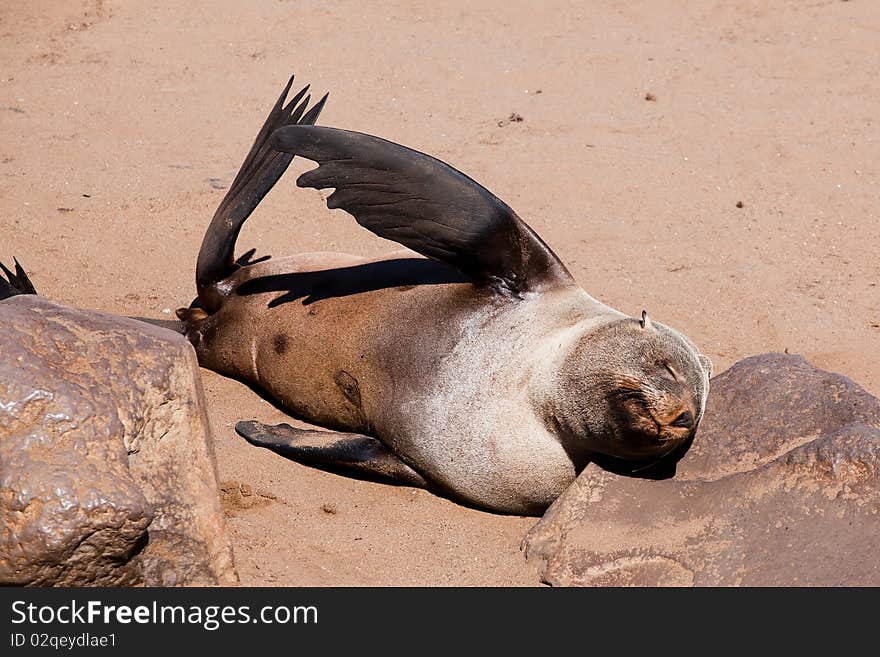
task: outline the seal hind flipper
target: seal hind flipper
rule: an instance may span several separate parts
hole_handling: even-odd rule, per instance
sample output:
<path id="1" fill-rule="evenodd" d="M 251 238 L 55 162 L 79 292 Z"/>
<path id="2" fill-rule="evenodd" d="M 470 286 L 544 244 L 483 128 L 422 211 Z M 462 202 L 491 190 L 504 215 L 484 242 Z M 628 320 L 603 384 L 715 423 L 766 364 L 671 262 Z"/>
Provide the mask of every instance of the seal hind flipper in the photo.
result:
<path id="1" fill-rule="evenodd" d="M 371 135 L 333 128 L 299 125 L 291 125 L 275 130 L 270 142 L 277 150 L 318 162 L 319 166 L 301 175 L 297 181 L 298 187 L 336 188 L 326 201 L 329 208 L 340 208 L 354 216 L 358 223 L 381 237 L 395 241 L 421 254 L 448 264 L 503 294 L 517 296 L 524 291 L 544 289 L 573 283 L 570 273 L 542 239 L 504 203 L 476 182 L 447 164 L 425 154 Z"/>
<path id="2" fill-rule="evenodd" d="M 8 298 L 12 296 L 26 294 L 38 294 L 34 287 L 27 274 L 16 258 L 13 258 L 15 269 L 14 273 L 0 261 L 0 268 L 6 278 L 0 275 L 0 299 Z"/>
<path id="3" fill-rule="evenodd" d="M 198 295 L 202 305 L 208 313 L 216 312 L 222 301 L 222 296 L 215 286 L 237 268 L 234 258 L 234 250 L 236 239 L 244 222 L 287 169 L 294 156 L 273 149 L 269 143 L 269 139 L 275 129 L 292 124 L 311 125 L 316 121 L 327 99 L 326 93 L 310 110 L 306 111 L 311 97 L 306 95 L 308 85 L 301 90 L 285 105 L 284 101 L 295 79 L 291 77 L 269 114 L 232 184 L 217 209 L 203 241 L 198 257 L 196 274 Z"/>
<path id="4" fill-rule="evenodd" d="M 378 479 L 415 487 L 427 488 L 428 484 L 421 476 L 392 453 L 378 440 L 361 434 L 297 429 L 287 424 L 271 426 L 254 421 L 241 421 L 236 424 L 235 430 L 252 444 L 269 449 L 299 463 L 333 471 L 340 471 L 372 479 Z M 310 440 L 325 440 L 335 438 L 333 442 L 318 446 L 305 443 Z"/>

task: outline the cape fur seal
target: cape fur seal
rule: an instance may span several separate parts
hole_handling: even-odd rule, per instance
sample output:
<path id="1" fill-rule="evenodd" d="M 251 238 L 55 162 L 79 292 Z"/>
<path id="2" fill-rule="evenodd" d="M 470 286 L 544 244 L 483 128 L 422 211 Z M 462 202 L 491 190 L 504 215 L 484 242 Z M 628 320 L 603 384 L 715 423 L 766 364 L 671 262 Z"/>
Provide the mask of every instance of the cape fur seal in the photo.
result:
<path id="1" fill-rule="evenodd" d="M 210 224 L 197 260 L 197 302 L 178 313 L 203 366 L 256 384 L 300 418 L 335 431 L 307 431 L 246 421 L 235 427 L 248 440 L 303 463 L 425 487 L 471 505 L 502 512 L 540 515 L 588 463 L 604 456 L 639 463 L 654 461 L 691 440 L 703 414 L 710 372 L 709 362 L 686 336 L 647 317 L 632 318 L 597 301 L 580 288 L 554 253 L 509 207 L 477 183 L 440 160 L 371 135 L 314 125 L 327 96 L 307 111 L 306 87 L 285 105 L 291 77 Z M 250 262 L 253 251 L 234 261 L 234 244 L 243 223 L 296 155 L 319 164 L 296 180 L 299 187 L 335 188 L 326 205 L 348 211 L 364 228 L 413 250 L 374 260 L 339 254 L 315 253 Z"/>

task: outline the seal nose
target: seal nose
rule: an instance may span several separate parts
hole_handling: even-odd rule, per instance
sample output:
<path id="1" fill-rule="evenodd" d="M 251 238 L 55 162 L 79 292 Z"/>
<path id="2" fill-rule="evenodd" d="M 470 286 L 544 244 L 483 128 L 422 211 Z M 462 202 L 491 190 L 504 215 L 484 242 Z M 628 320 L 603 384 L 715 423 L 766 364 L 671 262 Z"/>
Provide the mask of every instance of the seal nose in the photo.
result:
<path id="1" fill-rule="evenodd" d="M 669 426 L 688 429 L 692 429 L 694 422 L 693 413 L 689 410 L 684 410 L 670 422 Z"/>

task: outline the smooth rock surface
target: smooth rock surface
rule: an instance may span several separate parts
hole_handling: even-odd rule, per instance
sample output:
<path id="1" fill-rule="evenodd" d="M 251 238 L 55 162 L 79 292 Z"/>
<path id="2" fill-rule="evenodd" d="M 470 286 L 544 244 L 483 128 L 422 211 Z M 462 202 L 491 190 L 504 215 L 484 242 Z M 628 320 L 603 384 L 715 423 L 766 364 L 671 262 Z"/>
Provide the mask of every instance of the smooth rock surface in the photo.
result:
<path id="1" fill-rule="evenodd" d="M 590 465 L 523 540 L 527 556 L 545 558 L 544 581 L 554 585 L 880 585 L 880 561 L 875 557 L 880 546 L 880 401 L 843 376 L 819 370 L 797 355 L 770 354 L 744 359 L 713 380 L 706 415 L 691 449 L 679 461 L 675 478 L 657 481 L 619 476 Z"/>
<path id="2" fill-rule="evenodd" d="M 182 335 L 127 318 L 69 308 L 28 294 L 0 301 L 0 583 L 24 585 L 192 585 L 235 584 L 237 580 L 219 499 L 216 466 L 195 355 Z"/>

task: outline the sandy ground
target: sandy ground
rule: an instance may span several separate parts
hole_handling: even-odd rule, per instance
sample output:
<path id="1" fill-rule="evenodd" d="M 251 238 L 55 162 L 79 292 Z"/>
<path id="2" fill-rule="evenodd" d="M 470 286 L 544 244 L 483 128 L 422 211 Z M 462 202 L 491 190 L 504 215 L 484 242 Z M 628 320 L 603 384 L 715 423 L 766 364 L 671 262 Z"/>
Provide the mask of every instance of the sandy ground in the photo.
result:
<path id="1" fill-rule="evenodd" d="M 277 93 L 292 70 L 317 92 L 332 91 L 320 123 L 370 132 L 436 155 L 473 176 L 506 201 L 544 237 L 592 295 L 633 315 L 646 307 L 654 318 L 685 330 L 713 360 L 718 371 L 749 354 L 787 350 L 854 379 L 876 395 L 880 389 L 880 4 L 872 0 L 786 0 L 594 2 L 279 2 L 275 0 L 170 3 L 43 0 L 0 7 L 0 259 L 20 258 L 43 295 L 82 307 L 162 319 L 192 298 L 195 258 L 204 229 Z M 518 542 L 535 520 L 469 510 L 421 491 L 350 480 L 297 465 L 244 443 L 231 428 L 238 418 L 283 421 L 284 415 L 243 385 L 204 370 L 207 393 L 239 570 L 244 584 L 406 584 L 529 585 L 538 583 L 539 564 L 524 562 Z M 239 245 L 278 255 L 323 249 L 373 256 L 395 248 L 324 207 L 318 192 L 294 188 L 292 170 L 246 225 Z"/>

